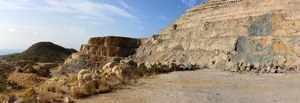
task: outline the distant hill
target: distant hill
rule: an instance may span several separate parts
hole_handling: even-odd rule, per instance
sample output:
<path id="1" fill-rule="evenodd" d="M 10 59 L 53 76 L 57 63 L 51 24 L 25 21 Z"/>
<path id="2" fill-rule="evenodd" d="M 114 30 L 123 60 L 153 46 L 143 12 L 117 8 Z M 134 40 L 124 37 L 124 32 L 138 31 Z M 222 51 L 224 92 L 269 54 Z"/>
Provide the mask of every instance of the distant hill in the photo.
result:
<path id="1" fill-rule="evenodd" d="M 78 51 L 72 48 L 67 48 L 67 50 L 68 50 L 73 53 L 79 52 Z"/>
<path id="2" fill-rule="evenodd" d="M 12 61 L 25 60 L 32 60 L 36 62 L 62 62 L 71 54 L 78 51 L 74 50 L 76 49 L 67 49 L 63 47 L 58 45 L 51 42 L 41 42 L 34 44 L 25 51 L 19 54 L 9 56 L 3 59 Z"/>
<path id="3" fill-rule="evenodd" d="M 13 53 L 13 54 L 1 55 L 0 56 L 0 60 L 4 58 L 9 56 L 19 54 L 17 53 Z"/>

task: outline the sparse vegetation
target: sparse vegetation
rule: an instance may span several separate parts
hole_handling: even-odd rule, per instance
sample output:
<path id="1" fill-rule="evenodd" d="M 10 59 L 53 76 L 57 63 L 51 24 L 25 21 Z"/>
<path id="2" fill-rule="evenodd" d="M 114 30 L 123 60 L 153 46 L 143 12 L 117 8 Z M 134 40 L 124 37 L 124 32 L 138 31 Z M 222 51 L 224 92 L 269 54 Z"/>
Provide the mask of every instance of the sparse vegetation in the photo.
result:
<path id="1" fill-rule="evenodd" d="M 10 92 L 8 91 L 12 89 L 19 90 L 23 88 L 23 87 L 18 85 L 18 84 L 12 81 L 8 81 L 6 77 L 4 75 L 0 76 L 0 93 Z M 10 89 L 7 89 L 7 87 L 10 87 Z"/>
<path id="2" fill-rule="evenodd" d="M 17 72 L 22 73 L 23 73 L 23 72 L 22 68 L 18 68 L 17 71 Z"/>
<path id="3" fill-rule="evenodd" d="M 78 87 L 75 87 L 72 92 L 72 97 L 75 98 L 79 98 L 83 96 L 84 96 L 84 92 L 82 88 Z"/>
<path id="4" fill-rule="evenodd" d="M 90 81 L 86 83 L 85 82 L 84 88 L 87 92 L 87 95 L 94 95 L 92 94 L 96 93 L 96 84 L 94 82 Z"/>
<path id="5" fill-rule="evenodd" d="M 49 102 L 50 98 L 50 97 L 51 96 L 47 95 L 47 91 L 49 90 L 46 89 L 42 89 L 39 94 L 38 97 L 39 95 L 39 100 L 41 103 L 45 103 Z"/>
<path id="6" fill-rule="evenodd" d="M 35 93 L 35 92 L 31 90 L 27 90 L 23 96 L 22 97 L 22 98 L 24 102 L 25 103 L 30 103 L 35 100 L 32 100 L 35 98 L 31 98 Z"/>
<path id="7" fill-rule="evenodd" d="M 8 57 L 5 58 L 5 60 L 13 61 L 24 60 L 31 60 L 37 62 L 56 62 L 60 63 L 64 61 L 64 59 L 68 57 L 68 56 L 76 51 L 77 52 L 76 50 L 72 49 L 67 49 L 56 44 L 49 42 L 40 42 L 33 45 L 25 51 L 19 54 L 12 55 Z"/>

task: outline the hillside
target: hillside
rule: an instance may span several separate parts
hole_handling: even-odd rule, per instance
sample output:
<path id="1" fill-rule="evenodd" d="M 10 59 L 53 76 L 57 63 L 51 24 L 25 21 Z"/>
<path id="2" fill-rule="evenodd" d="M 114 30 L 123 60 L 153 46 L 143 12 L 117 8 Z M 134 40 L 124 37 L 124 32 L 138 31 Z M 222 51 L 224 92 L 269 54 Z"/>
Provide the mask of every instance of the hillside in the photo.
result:
<path id="1" fill-rule="evenodd" d="M 71 54 L 77 51 L 73 49 L 67 49 L 63 47 L 53 43 L 49 42 L 40 42 L 35 44 L 34 44 L 25 51 L 19 54 L 13 55 L 3 59 L 8 60 L 13 60 L 11 61 L 23 60 L 32 60 L 36 62 L 61 62 Z"/>
<path id="2" fill-rule="evenodd" d="M 1 55 L 0 56 L 0 60 L 4 58 L 9 56 L 19 54 L 17 53 L 13 53 L 13 54 Z"/>

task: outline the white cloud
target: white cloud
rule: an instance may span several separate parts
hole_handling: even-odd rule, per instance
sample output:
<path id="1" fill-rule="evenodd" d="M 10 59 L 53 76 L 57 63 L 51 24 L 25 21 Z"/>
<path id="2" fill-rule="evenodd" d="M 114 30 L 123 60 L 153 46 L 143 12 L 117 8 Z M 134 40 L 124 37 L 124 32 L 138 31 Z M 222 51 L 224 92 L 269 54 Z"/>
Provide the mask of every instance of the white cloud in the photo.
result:
<path id="1" fill-rule="evenodd" d="M 17 29 L 13 28 L 9 28 L 8 30 L 9 32 L 13 32 Z"/>
<path id="2" fill-rule="evenodd" d="M 124 2 L 123 0 L 119 0 L 119 2 L 124 8 L 128 9 L 132 9 L 132 7 L 131 7 Z"/>
<path id="3" fill-rule="evenodd" d="M 96 25 L 100 25 L 111 24 L 109 23 L 97 22 L 93 21 L 88 23 L 91 23 L 89 24 Z"/>
<path id="4" fill-rule="evenodd" d="M 190 8 L 195 6 L 196 2 L 196 0 L 181 0 L 184 4 L 190 7 Z"/>
<path id="5" fill-rule="evenodd" d="M 168 18 L 163 15 L 158 15 L 158 19 L 159 18 L 162 20 L 168 20 Z"/>
<path id="6" fill-rule="evenodd" d="M 72 48 L 79 49 L 81 44 L 85 44 L 90 37 L 92 37 L 93 36 L 84 29 L 86 28 L 68 27 L 50 27 L 52 28 L 46 27 L 25 26 L 18 25 L 6 24 L 0 24 L 0 37 L 1 35 L 0 42 L 0 49 L 25 49 L 32 45 L 33 44 L 42 41 L 50 41 L 68 48 Z M 17 28 L 17 31 L 13 32 L 8 31 L 7 27 L 10 27 Z"/>
<path id="7" fill-rule="evenodd" d="M 113 16 L 117 15 L 120 16 L 132 19 L 137 19 L 137 17 L 133 15 L 122 9 L 115 6 L 103 3 L 99 3 L 93 2 L 89 0 L 45 0 L 41 2 L 45 4 L 45 5 L 40 7 L 41 3 L 36 3 L 36 1 L 32 0 L 8 0 L 6 1 L 0 1 L 0 9 L 13 9 L 30 10 L 45 11 L 50 12 L 54 12 L 71 14 L 77 16 L 79 15 L 82 16 L 77 18 L 81 18 L 86 19 L 93 18 L 97 18 L 97 20 L 100 20 L 106 22 L 114 22 Z M 123 6 L 129 7 L 128 5 L 123 2 Z M 90 18 L 85 18 L 88 17 Z"/>

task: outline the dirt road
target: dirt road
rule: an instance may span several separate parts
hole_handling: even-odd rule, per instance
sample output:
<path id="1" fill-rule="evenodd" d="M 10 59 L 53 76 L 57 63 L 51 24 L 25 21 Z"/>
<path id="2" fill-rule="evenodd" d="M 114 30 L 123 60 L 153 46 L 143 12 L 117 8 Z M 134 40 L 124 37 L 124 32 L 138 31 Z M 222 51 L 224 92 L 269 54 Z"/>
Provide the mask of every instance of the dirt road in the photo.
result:
<path id="1" fill-rule="evenodd" d="M 243 73 L 237 73 L 225 72 L 220 70 L 212 69 L 205 69 L 205 70 L 173 72 L 168 74 L 164 74 L 158 75 L 153 78 L 145 79 L 140 79 L 137 84 L 128 87 L 131 89 L 125 89 L 105 94 L 101 94 L 97 95 L 87 98 L 75 101 L 81 103 L 299 103 L 300 97 L 300 74 L 265 74 Z"/>

